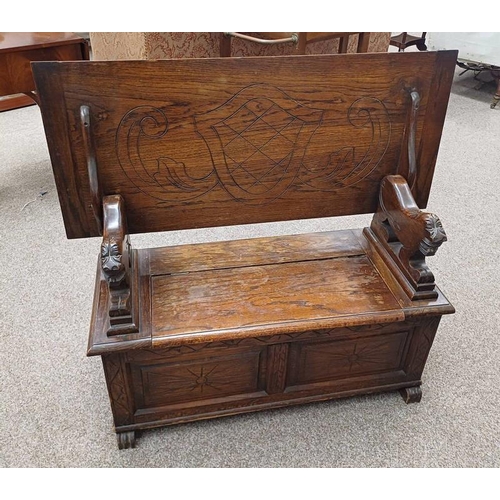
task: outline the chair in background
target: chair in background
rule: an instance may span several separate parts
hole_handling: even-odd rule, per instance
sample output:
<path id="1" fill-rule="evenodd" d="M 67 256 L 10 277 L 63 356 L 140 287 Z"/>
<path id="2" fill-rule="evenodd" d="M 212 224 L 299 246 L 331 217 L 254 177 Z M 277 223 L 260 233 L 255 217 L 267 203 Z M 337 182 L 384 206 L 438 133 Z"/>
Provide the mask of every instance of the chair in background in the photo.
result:
<path id="1" fill-rule="evenodd" d="M 357 34 L 355 53 L 368 52 L 368 48 L 370 37 L 370 32 L 301 32 L 293 33 L 271 32 L 255 33 L 256 37 L 246 33 L 230 32 L 221 33 L 220 50 L 220 57 L 228 57 L 232 55 L 231 51 L 232 41 L 233 38 L 267 46 L 287 44 L 295 49 L 297 54 L 305 55 L 308 44 L 333 40 L 338 40 L 337 53 L 347 53 L 349 48 L 350 37 Z"/>
<path id="2" fill-rule="evenodd" d="M 399 52 L 403 51 L 407 48 L 411 46 L 416 45 L 417 49 L 421 51 L 427 50 L 427 47 L 425 43 L 427 32 L 422 32 L 421 37 L 408 34 L 408 32 L 403 32 L 390 38 L 390 45 L 397 47 Z"/>
<path id="3" fill-rule="evenodd" d="M 228 38 L 219 32 L 90 32 L 93 60 L 150 59 L 197 58 L 217 57 L 221 56 L 221 49 L 228 50 L 220 45 Z M 334 54 L 340 52 L 388 52 L 391 32 L 371 32 L 360 35 L 353 33 L 297 33 L 298 43 L 265 44 L 251 43 L 240 38 L 230 38 L 231 55 L 236 57 L 257 56 L 291 55 L 300 53 L 313 54 Z M 291 38 L 292 33 L 244 33 L 256 37 L 260 35 L 275 36 L 282 35 L 286 38 Z"/>

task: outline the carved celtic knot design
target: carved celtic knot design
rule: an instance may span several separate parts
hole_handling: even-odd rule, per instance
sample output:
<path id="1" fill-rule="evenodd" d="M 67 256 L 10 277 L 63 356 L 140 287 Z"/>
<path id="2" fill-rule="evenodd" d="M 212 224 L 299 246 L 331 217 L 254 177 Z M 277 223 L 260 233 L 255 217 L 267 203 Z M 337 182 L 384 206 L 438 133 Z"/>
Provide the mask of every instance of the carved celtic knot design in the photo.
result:
<path id="1" fill-rule="evenodd" d="M 222 106 L 201 115 L 195 115 L 196 129 L 204 140 L 213 159 L 216 172 L 222 186 L 233 198 L 250 203 L 262 203 L 280 196 L 292 185 L 300 169 L 307 145 L 323 119 L 323 111 L 309 107 L 297 102 L 278 88 L 267 85 L 253 85 L 245 88 Z"/>
<path id="2" fill-rule="evenodd" d="M 155 160 L 143 158 L 140 147 L 144 140 L 162 141 L 170 127 L 165 111 L 151 106 L 138 106 L 130 110 L 122 119 L 116 134 L 116 146 L 119 163 L 127 178 L 146 195 L 168 202 L 186 202 L 202 197 L 214 189 L 223 189 L 232 199 L 251 204 L 264 204 L 281 197 L 293 186 L 299 190 L 301 186 L 320 191 L 332 191 L 356 184 L 371 174 L 384 156 L 390 143 L 391 125 L 385 105 L 379 99 L 368 97 L 359 98 L 350 105 L 344 118 L 336 117 L 334 122 L 325 120 L 326 108 L 331 113 L 334 106 L 346 105 L 342 99 L 325 105 L 325 110 L 298 101 L 277 87 L 265 84 L 254 84 L 243 88 L 228 100 L 208 111 L 193 115 L 193 134 L 204 141 L 210 164 L 201 170 L 186 157 L 178 158 L 160 154 Z M 342 144 L 343 137 L 354 137 L 352 132 L 331 137 L 331 152 L 320 160 L 312 144 L 317 136 L 319 142 L 326 140 L 317 133 L 323 126 L 332 127 L 332 123 L 345 129 L 351 127 L 358 129 L 363 138 L 357 146 Z"/>
<path id="3" fill-rule="evenodd" d="M 309 167 L 307 162 L 303 162 L 300 182 L 320 191 L 330 191 L 345 188 L 356 184 L 370 175 L 377 167 L 384 156 L 389 146 L 391 138 L 391 124 L 388 112 L 383 102 L 376 98 L 370 97 L 362 97 L 353 102 L 348 109 L 347 116 L 348 123 L 359 131 L 359 136 L 366 135 L 365 140 L 368 140 L 368 146 L 357 146 L 343 145 L 339 148 L 334 148 L 327 161 L 321 164 L 315 169 Z"/>
<path id="4" fill-rule="evenodd" d="M 215 129 L 222 140 L 224 152 L 230 173 L 235 182 L 244 191 L 251 194 L 260 194 L 265 193 L 274 187 L 288 168 L 292 157 L 296 139 L 301 127 L 301 120 L 292 115 L 275 103 L 269 100 L 259 99 L 247 103 L 235 113 L 228 118 L 215 125 Z M 278 178 L 274 179 L 274 172 L 278 172 Z"/>

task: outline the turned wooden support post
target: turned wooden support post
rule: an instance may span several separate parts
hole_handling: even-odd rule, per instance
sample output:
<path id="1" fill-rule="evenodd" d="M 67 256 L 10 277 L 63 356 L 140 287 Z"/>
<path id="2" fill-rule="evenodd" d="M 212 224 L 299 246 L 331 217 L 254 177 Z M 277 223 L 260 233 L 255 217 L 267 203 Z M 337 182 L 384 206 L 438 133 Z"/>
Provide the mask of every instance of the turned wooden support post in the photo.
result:
<path id="1" fill-rule="evenodd" d="M 133 273 L 133 262 L 129 236 L 127 232 L 127 228 L 124 201 L 122 197 L 118 195 L 104 197 L 103 206 L 103 240 L 101 246 L 101 266 L 103 275 L 109 287 L 109 318 L 110 324 L 107 334 L 112 335 L 136 332 L 137 328 L 134 319 L 134 310 L 132 296 L 134 292 Z"/>
<path id="2" fill-rule="evenodd" d="M 371 229 L 379 241 L 385 248 L 406 278 L 411 288 L 409 294 L 412 299 L 438 297 L 435 289 L 434 276 L 425 262 L 425 258 L 435 254 L 437 250 L 447 238 L 439 218 L 434 214 L 420 210 L 414 199 L 409 186 L 405 179 L 398 174 L 384 177 L 381 184 L 378 209 L 371 223 Z"/>
<path id="3" fill-rule="evenodd" d="M 231 37 L 222 32 L 220 34 L 220 57 L 230 57 L 231 55 Z"/>
<path id="4" fill-rule="evenodd" d="M 368 52 L 368 48 L 370 39 L 370 32 L 360 32 L 359 35 L 357 50 L 358 53 L 364 53 Z"/>

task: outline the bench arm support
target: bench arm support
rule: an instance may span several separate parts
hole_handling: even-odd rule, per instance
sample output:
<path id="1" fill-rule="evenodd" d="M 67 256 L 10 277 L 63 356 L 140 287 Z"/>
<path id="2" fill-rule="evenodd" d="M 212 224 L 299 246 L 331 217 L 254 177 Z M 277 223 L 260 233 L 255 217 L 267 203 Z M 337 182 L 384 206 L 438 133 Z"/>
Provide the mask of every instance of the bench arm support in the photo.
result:
<path id="1" fill-rule="evenodd" d="M 127 333 L 137 331 L 133 318 L 134 314 L 132 297 L 133 289 L 133 264 L 130 240 L 127 230 L 124 199 L 119 195 L 112 195 L 104 197 L 103 204 L 103 236 L 100 259 L 102 274 L 108 286 L 109 294 L 109 328 L 107 334 L 112 335 Z"/>
<path id="2" fill-rule="evenodd" d="M 430 298 L 436 296 L 434 278 L 432 273 L 425 262 L 425 258 L 435 254 L 437 250 L 447 238 L 440 220 L 436 215 L 419 209 L 414 199 L 409 186 L 404 177 L 397 175 L 389 175 L 382 180 L 379 197 L 379 206 L 371 224 L 372 230 L 415 290 L 412 298 Z"/>

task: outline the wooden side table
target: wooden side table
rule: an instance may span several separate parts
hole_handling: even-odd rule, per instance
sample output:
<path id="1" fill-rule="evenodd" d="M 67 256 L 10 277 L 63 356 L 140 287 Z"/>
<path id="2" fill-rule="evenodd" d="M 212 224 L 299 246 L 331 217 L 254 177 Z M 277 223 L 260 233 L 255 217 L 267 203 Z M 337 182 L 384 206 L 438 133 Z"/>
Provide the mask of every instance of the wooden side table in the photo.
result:
<path id="1" fill-rule="evenodd" d="M 35 32 L 0 32 L 0 96 L 14 96 L 6 98 L 0 97 L 0 112 L 32 104 L 37 101 L 36 93 L 30 65 L 31 61 L 68 60 L 89 60 L 89 51 L 87 41 L 73 33 Z"/>

